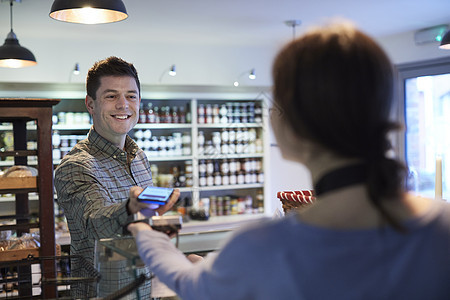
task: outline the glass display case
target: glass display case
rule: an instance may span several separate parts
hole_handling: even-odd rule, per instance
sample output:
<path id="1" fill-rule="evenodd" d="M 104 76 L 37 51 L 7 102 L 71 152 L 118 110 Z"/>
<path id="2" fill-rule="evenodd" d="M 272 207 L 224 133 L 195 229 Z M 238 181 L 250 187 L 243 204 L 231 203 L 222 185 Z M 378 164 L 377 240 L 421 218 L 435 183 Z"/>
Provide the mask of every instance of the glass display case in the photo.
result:
<path id="1" fill-rule="evenodd" d="M 176 293 L 171 290 L 157 279 L 145 265 L 139 256 L 134 238 L 130 236 L 125 236 L 109 239 L 102 239 L 97 242 L 96 249 L 95 266 L 100 275 L 100 279 L 97 285 L 97 296 L 101 298 L 114 299 L 145 299 L 176 296 Z M 213 251 L 219 250 L 225 241 L 229 238 L 233 231 L 222 229 L 187 233 L 180 232 L 177 238 L 171 240 L 177 247 L 181 251 L 187 255 L 192 253 L 204 256 Z"/>
<path id="2" fill-rule="evenodd" d="M 101 277 L 97 286 L 97 296 L 101 298 L 116 299 L 146 299 L 164 297 L 177 296 L 174 292 L 169 289 L 156 278 L 152 276 L 152 274 L 148 267 L 142 261 L 139 256 L 134 238 L 130 236 L 125 237 L 120 237 L 112 239 L 103 239 L 98 241 L 96 247 L 96 257 L 95 266 Z"/>
<path id="3" fill-rule="evenodd" d="M 150 298 L 151 290 L 151 281 L 149 279 L 151 275 L 148 269 L 141 260 L 137 251 L 136 244 L 133 237 L 121 237 L 119 238 L 99 240 L 96 245 L 96 251 L 95 266 L 100 274 L 101 278 L 97 286 L 97 296 L 103 298 L 111 295 L 115 293 L 119 293 L 123 292 L 125 294 L 123 299 L 139 299 Z M 144 275 L 146 280 L 141 283 L 139 279 L 141 275 Z M 125 291 L 123 289 L 130 288 Z"/>

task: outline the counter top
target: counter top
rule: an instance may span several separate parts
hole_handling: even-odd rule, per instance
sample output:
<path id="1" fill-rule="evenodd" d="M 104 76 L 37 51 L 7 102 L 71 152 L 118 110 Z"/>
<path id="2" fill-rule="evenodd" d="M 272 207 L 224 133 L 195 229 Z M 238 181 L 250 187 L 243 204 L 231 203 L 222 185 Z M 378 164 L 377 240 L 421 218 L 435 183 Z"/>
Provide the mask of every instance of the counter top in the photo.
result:
<path id="1" fill-rule="evenodd" d="M 183 224 L 179 234 L 179 249 L 186 253 L 219 250 L 222 244 L 230 235 L 232 231 L 237 229 L 244 225 L 266 218 L 264 214 L 255 214 L 253 215 L 237 215 L 212 217 L 207 221 L 190 221 Z M 70 233 L 56 233 L 56 243 L 60 245 L 70 245 Z"/>

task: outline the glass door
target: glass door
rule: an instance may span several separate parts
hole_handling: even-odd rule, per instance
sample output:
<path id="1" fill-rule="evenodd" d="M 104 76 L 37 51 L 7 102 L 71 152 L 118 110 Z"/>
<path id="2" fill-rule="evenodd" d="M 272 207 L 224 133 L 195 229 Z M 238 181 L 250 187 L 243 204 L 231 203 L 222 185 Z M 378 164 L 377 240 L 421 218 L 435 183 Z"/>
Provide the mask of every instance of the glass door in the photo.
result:
<path id="1" fill-rule="evenodd" d="M 405 128 L 405 132 L 401 138 L 402 154 L 408 167 L 409 173 L 407 184 L 409 189 L 424 197 L 450 199 L 450 58 L 426 62 L 399 66 L 399 89 L 403 100 L 401 104 Z"/>

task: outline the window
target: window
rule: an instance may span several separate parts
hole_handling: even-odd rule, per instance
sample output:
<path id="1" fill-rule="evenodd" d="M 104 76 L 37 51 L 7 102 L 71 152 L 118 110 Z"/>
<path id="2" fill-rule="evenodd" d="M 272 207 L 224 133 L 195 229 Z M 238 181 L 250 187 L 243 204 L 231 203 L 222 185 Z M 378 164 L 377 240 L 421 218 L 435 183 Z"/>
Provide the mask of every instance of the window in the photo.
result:
<path id="1" fill-rule="evenodd" d="M 450 200 L 450 185 L 445 182 L 450 180 L 450 57 L 431 61 L 398 66 L 399 90 L 400 108 L 401 117 L 404 122 L 406 129 L 399 138 L 400 155 L 404 158 L 409 170 L 409 174 L 407 184 L 410 189 L 423 196 L 434 198 L 436 190 L 436 172 L 442 164 L 442 172 L 438 172 L 442 188 L 442 194 L 444 199 Z"/>

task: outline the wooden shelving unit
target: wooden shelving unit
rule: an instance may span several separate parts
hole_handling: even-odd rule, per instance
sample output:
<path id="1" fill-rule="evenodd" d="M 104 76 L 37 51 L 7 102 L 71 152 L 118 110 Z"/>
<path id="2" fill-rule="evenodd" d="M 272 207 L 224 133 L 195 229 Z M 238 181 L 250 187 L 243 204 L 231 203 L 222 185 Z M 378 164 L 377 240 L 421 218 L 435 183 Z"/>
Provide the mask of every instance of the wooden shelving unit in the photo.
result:
<path id="1" fill-rule="evenodd" d="M 15 165 L 27 165 L 27 156 L 37 156 L 38 160 L 37 168 L 38 172 L 38 177 L 12 178 L 0 178 L 0 194 L 15 194 L 15 213 L 16 225 L 0 226 L 0 231 L 14 229 L 19 235 L 24 232 L 28 232 L 30 228 L 39 228 L 41 243 L 38 253 L 39 256 L 56 256 L 54 213 L 54 200 L 52 150 L 52 107 L 57 104 L 60 100 L 52 99 L 20 98 L 0 98 L 0 122 L 11 123 L 14 134 L 14 151 L 0 152 L 0 157 L 13 156 Z M 39 196 L 39 218 L 37 223 L 31 223 L 30 218 L 28 192 L 37 192 Z M 31 121 L 37 123 L 35 128 L 37 139 L 37 150 L 27 150 L 27 131 L 31 129 L 26 124 Z M 54 263 L 44 262 L 41 265 L 42 274 L 53 274 L 56 278 L 56 267 Z M 42 288 L 42 298 L 55 298 L 57 294 L 56 288 L 50 286 Z M 31 295 L 31 289 L 19 287 L 19 297 L 27 297 Z"/>

